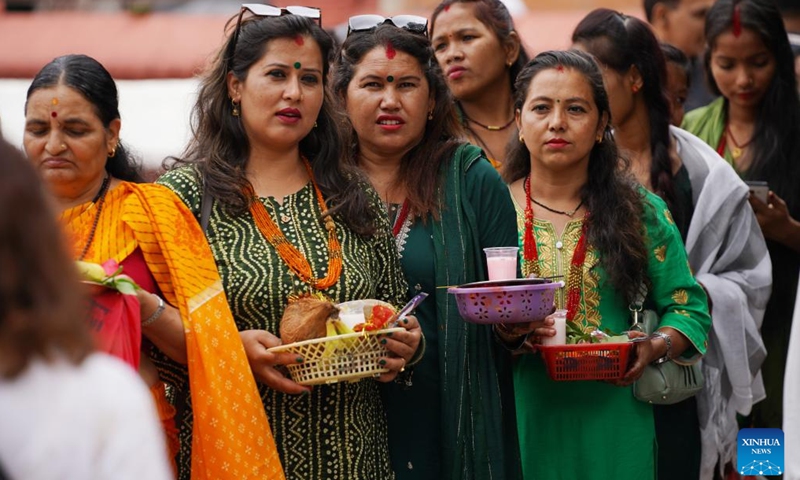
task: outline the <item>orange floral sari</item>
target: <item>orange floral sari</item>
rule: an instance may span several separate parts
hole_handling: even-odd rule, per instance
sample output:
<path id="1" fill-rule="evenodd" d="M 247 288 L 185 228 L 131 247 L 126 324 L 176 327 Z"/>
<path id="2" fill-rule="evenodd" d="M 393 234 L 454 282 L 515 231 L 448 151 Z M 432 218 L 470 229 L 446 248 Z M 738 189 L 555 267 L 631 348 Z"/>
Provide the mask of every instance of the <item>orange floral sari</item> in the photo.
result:
<path id="1" fill-rule="evenodd" d="M 120 263 L 137 248 L 141 249 L 146 262 L 167 302 L 179 309 L 185 330 L 190 388 L 194 414 L 191 469 L 193 480 L 242 479 L 285 479 L 262 402 L 223 290 L 215 263 L 202 231 L 191 213 L 172 191 L 159 185 L 123 182 L 107 192 L 93 240 L 84 260 L 100 263 L 112 258 Z M 66 210 L 60 217 L 74 243 L 75 256 L 83 250 L 97 213 L 97 205 L 89 203 Z"/>

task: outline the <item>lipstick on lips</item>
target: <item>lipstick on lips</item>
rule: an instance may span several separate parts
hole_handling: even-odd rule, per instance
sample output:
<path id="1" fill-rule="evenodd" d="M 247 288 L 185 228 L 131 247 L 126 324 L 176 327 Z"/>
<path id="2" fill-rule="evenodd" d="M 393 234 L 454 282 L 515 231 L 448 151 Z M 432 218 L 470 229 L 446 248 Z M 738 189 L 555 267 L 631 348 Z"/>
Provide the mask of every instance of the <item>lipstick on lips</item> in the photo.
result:
<path id="1" fill-rule="evenodd" d="M 460 66 L 451 66 L 447 71 L 447 77 L 450 79 L 454 80 L 460 78 L 466 70 L 464 67 Z"/>
<path id="2" fill-rule="evenodd" d="M 388 131 L 393 131 L 397 130 L 401 128 L 405 122 L 402 117 L 395 115 L 380 115 L 376 122 L 381 129 Z"/>
<path id="3" fill-rule="evenodd" d="M 294 124 L 298 122 L 302 119 L 302 114 L 298 109 L 294 108 L 285 108 L 278 111 L 276 115 L 282 122 L 290 124 Z"/>
<path id="4" fill-rule="evenodd" d="M 561 138 L 556 137 L 547 141 L 546 144 L 547 145 L 553 148 L 562 148 L 570 144 L 569 143 L 569 142 Z"/>

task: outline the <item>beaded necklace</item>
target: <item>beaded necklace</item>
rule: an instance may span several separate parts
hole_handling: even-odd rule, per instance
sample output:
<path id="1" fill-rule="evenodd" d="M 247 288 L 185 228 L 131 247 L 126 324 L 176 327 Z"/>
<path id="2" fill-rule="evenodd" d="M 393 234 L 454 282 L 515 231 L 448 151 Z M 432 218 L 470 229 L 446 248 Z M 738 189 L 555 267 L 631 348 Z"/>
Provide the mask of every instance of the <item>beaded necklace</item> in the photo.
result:
<path id="1" fill-rule="evenodd" d="M 589 211 L 584 216 L 581 234 L 571 260 L 567 281 L 567 321 L 574 321 L 581 296 L 581 276 L 587 250 L 587 230 L 589 218 Z M 525 217 L 523 239 L 523 274 L 527 276 L 531 273 L 540 276 L 538 261 L 538 253 L 535 238 L 533 232 L 533 209 L 531 203 L 530 173 L 524 181 L 524 189 L 526 197 Z"/>
<path id="2" fill-rule="evenodd" d="M 303 157 L 302 159 L 314 189 L 315 194 L 325 220 L 325 227 L 328 232 L 328 249 L 329 255 L 327 275 L 323 278 L 315 278 L 309 260 L 295 247 L 286 239 L 279 227 L 271 218 L 266 208 L 256 195 L 251 185 L 245 188 L 245 194 L 252 199 L 250 207 L 250 211 L 257 227 L 266 240 L 273 246 L 283 261 L 300 280 L 319 290 L 324 290 L 334 285 L 338 280 L 342 271 L 342 249 L 335 232 L 335 224 L 330 215 L 326 215 L 328 210 L 321 192 L 314 179 L 310 163 Z"/>
<path id="3" fill-rule="evenodd" d="M 104 204 L 104 200 L 110 183 L 110 175 L 106 175 L 104 178 L 99 191 L 92 201 L 92 204 L 97 204 L 97 209 L 90 232 L 85 245 L 77 260 L 82 261 L 88 252 L 95 235 Z"/>

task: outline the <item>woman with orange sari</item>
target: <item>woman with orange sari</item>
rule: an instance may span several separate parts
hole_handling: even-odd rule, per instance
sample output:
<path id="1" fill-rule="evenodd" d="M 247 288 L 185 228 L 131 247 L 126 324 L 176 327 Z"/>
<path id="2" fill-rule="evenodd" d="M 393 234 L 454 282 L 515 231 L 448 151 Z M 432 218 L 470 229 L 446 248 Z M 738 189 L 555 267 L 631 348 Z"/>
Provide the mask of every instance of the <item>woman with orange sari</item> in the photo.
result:
<path id="1" fill-rule="evenodd" d="M 141 322 L 125 325 L 144 336 L 139 371 L 154 396 L 169 440 L 171 456 L 177 455 L 177 432 L 173 424 L 174 409 L 166 399 L 164 382 L 169 382 L 176 397 L 191 395 L 196 413 L 193 423 L 179 426 L 193 431 L 191 469 L 193 479 L 284 478 L 267 420 L 258 402 L 258 392 L 224 295 L 214 260 L 197 222 L 179 199 L 163 186 L 136 183 L 140 177 L 130 154 L 118 139 L 121 125 L 115 81 L 99 62 L 83 55 L 67 55 L 54 59 L 36 75 L 27 93 L 24 145 L 27 155 L 55 197 L 61 212 L 61 221 L 72 240 L 75 259 L 101 264 L 112 259 L 141 287 L 135 295 Z M 164 356 L 187 366 L 187 377 L 161 378 L 154 359 Z M 247 433 L 232 437 L 232 431 Z M 107 323 L 116 320 L 110 317 L 102 319 Z"/>

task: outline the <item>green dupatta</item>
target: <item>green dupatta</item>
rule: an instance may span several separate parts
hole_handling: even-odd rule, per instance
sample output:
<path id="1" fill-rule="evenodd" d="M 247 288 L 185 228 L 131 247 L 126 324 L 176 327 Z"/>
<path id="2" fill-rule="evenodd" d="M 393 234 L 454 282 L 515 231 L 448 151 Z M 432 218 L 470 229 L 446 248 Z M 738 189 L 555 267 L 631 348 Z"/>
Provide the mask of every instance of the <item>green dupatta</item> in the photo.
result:
<path id="1" fill-rule="evenodd" d="M 444 289 L 437 289 L 436 296 L 438 325 L 440 333 L 440 355 L 439 362 L 442 386 L 442 419 L 443 471 L 451 473 L 447 480 L 521 479 L 521 472 L 515 414 L 510 354 L 497 343 L 490 326 L 467 323 L 460 316 L 453 296 Z M 466 171 L 477 161 L 484 161 L 480 149 L 471 145 L 460 145 L 455 152 L 453 160 L 443 165 L 444 191 L 439 200 L 440 221 L 433 223 L 433 240 L 436 265 L 447 268 L 436 268 L 436 285 L 454 285 L 487 278 L 484 266 L 482 249 L 480 245 L 476 211 L 464 189 Z"/>
<path id="2" fill-rule="evenodd" d="M 681 128 L 693 134 L 702 140 L 716 151 L 725 128 L 726 120 L 725 97 L 720 97 L 704 107 L 698 108 L 686 114 L 681 124 Z M 726 148 L 724 155 L 724 159 L 735 168 L 731 154 L 730 149 Z"/>

